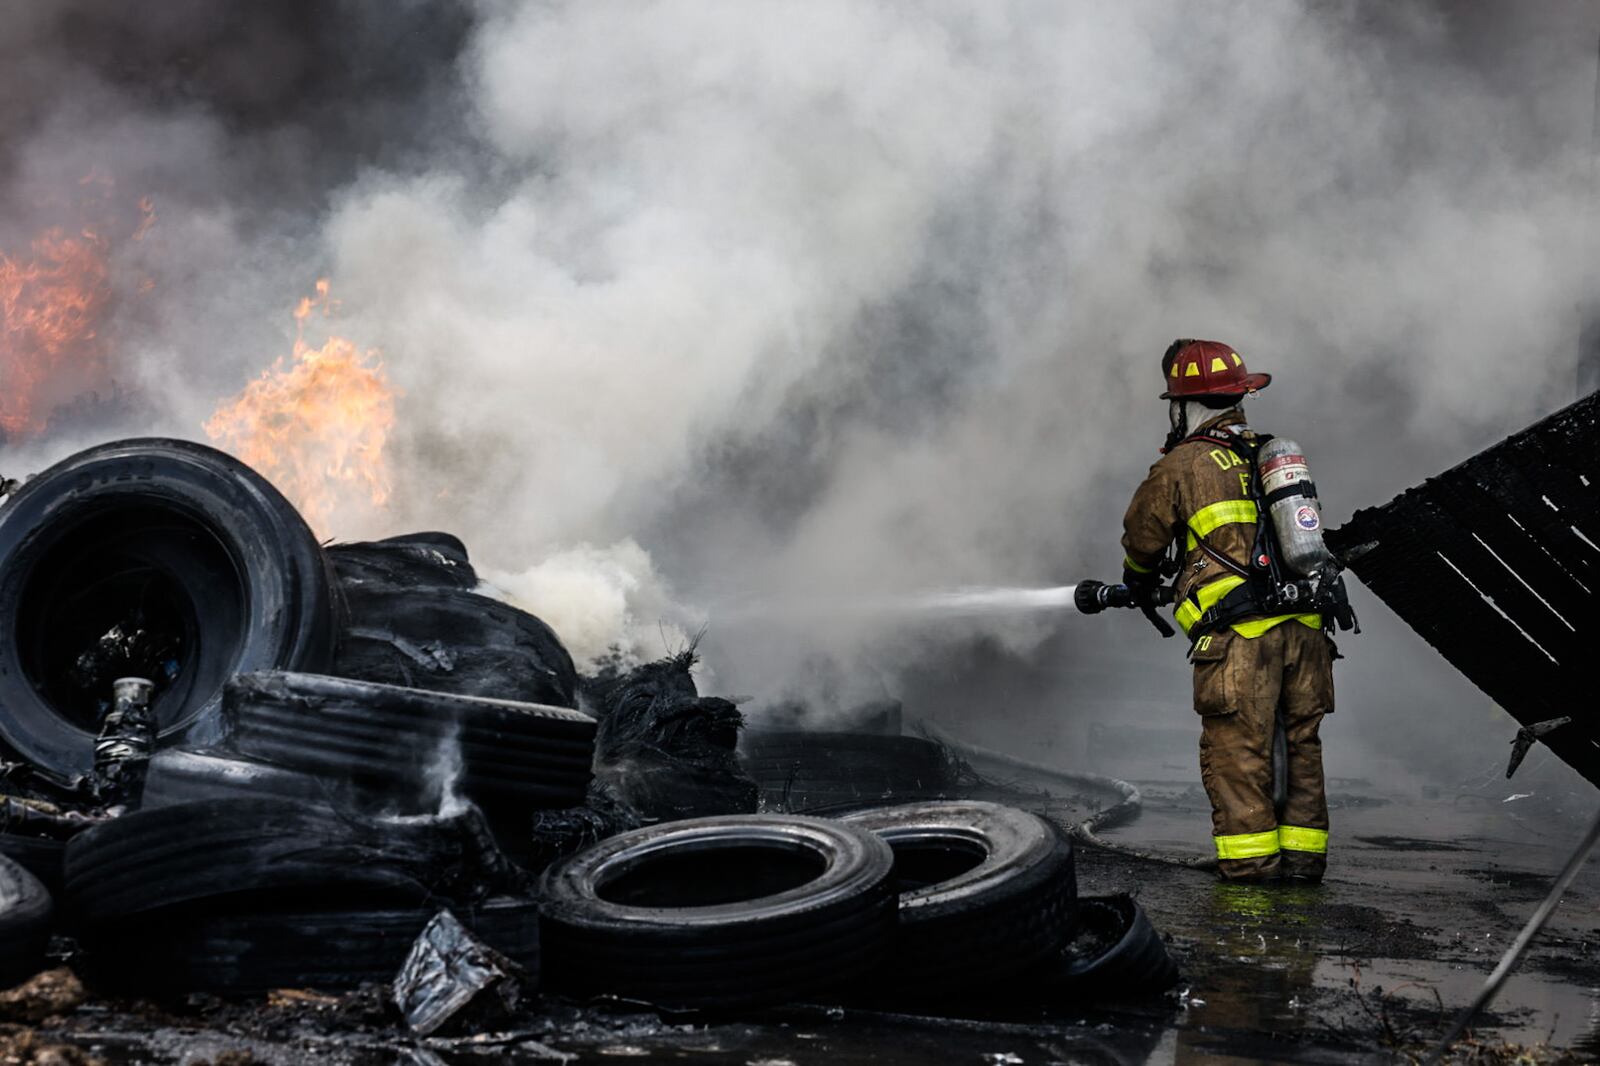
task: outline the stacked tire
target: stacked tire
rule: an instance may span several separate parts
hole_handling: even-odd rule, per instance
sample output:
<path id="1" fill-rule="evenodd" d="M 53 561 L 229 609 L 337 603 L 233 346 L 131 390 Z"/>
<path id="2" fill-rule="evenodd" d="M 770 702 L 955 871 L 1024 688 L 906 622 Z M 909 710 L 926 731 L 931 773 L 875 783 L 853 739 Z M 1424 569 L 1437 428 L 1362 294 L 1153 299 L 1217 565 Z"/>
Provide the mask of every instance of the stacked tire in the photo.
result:
<path id="1" fill-rule="evenodd" d="M 40 881 L 25 869 L 8 858 L 0 855 L 0 989 L 7 988 L 33 975 L 41 965 L 51 929 L 53 902 L 50 894 Z"/>
<path id="2" fill-rule="evenodd" d="M 760 784 L 764 810 L 802 812 L 938 798 L 952 793 L 955 783 L 954 767 L 946 752 L 938 744 L 922 738 L 861 733 L 751 730 L 741 738 L 741 757 L 746 770 Z"/>
<path id="3" fill-rule="evenodd" d="M 870 975 L 889 958 L 897 923 L 891 848 L 870 833 L 838 822 L 784 815 L 741 815 L 692 819 L 652 826 L 615 836 L 548 868 L 539 887 L 546 985 L 554 990 L 580 996 L 607 994 L 674 1007 L 746 1008 L 838 992 L 853 977 Z"/>
<path id="4" fill-rule="evenodd" d="M 939 999 L 989 988 L 1039 968 L 1065 947 L 1076 928 L 1078 906 L 1073 850 L 1068 837 L 1040 816 L 992 802 L 948 801 L 872 809 L 842 817 L 845 824 L 865 829 L 883 839 L 894 853 L 900 917 L 894 953 L 880 986 L 897 998 Z"/>
<path id="5" fill-rule="evenodd" d="M 538 960 L 537 906 L 518 894 L 522 886 L 475 829 L 471 814 L 455 819 L 372 819 L 290 800 L 254 799 L 202 801 L 133 813 L 82 832 L 67 845 L 63 894 L 79 925 L 92 979 L 103 988 L 139 995 L 241 994 L 288 986 L 340 990 L 393 977 L 422 928 L 440 908 L 448 908 L 483 940 L 536 975 Z"/>
<path id="6" fill-rule="evenodd" d="M 1178 982 L 1180 974 L 1161 937 L 1135 899 L 1125 893 L 1101 897 L 1089 897 L 1081 900 L 1079 935 L 1054 957 L 1042 974 L 1045 988 L 1077 996 L 1116 997 L 1144 995 L 1169 989 Z"/>
<path id="7" fill-rule="evenodd" d="M 539 887 L 545 987 L 573 996 L 611 995 L 679 1008 L 733 1008 L 818 997 L 910 1006 L 992 998 L 1038 1002 L 1041 995 L 1145 994 L 1161 991 L 1177 976 L 1163 945 L 1131 899 L 1085 900 L 1101 937 L 1107 920 L 1124 923 L 1093 957 L 1074 950 L 1080 910 L 1070 841 L 1055 826 L 1034 814 L 995 804 L 956 801 L 863 810 L 836 820 L 776 814 L 695 819 L 647 827 L 613 837 L 548 868 Z"/>
<path id="8" fill-rule="evenodd" d="M 493 817 L 582 804 L 591 777 L 596 721 L 574 709 L 459 695 L 317 675 L 266 673 L 238 676 L 227 684 L 224 706 L 228 748 L 236 754 L 293 771 L 350 784 L 423 809 L 436 809 L 452 784 Z"/>
<path id="9" fill-rule="evenodd" d="M 62 840 L 19 833 L 6 832 L 0 834 L 0 856 L 21 867 L 36 878 L 52 893 L 60 888 L 62 859 L 65 844 Z"/>
<path id="10" fill-rule="evenodd" d="M 1024 1001 L 1068 995 L 1079 998 L 1137 996 L 1163 992 L 1178 980 L 1177 970 L 1159 935 L 1131 896 L 1078 898 L 1072 849 L 1064 833 L 1038 815 L 990 802 L 949 801 L 880 808 L 844 815 L 845 823 L 871 830 L 890 844 L 895 854 L 900 920 L 895 952 L 879 983 L 879 999 L 930 1002 L 992 996 Z"/>

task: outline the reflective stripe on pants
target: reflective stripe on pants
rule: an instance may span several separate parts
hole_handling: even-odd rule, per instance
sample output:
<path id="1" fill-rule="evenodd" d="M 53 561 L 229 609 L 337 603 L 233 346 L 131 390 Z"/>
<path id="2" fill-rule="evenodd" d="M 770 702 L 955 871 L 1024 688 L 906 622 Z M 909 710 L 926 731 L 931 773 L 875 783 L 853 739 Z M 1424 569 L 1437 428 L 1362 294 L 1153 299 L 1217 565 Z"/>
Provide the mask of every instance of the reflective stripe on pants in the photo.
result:
<path id="1" fill-rule="evenodd" d="M 1282 850 L 1321 854 L 1326 854 L 1328 842 L 1328 830 L 1284 825 L 1280 825 L 1277 832 L 1279 845 Z"/>
<path id="2" fill-rule="evenodd" d="M 1218 858 L 1222 860 L 1259 858 L 1279 853 L 1280 848 L 1279 830 L 1269 830 L 1264 832 L 1238 834 L 1214 837 Z"/>

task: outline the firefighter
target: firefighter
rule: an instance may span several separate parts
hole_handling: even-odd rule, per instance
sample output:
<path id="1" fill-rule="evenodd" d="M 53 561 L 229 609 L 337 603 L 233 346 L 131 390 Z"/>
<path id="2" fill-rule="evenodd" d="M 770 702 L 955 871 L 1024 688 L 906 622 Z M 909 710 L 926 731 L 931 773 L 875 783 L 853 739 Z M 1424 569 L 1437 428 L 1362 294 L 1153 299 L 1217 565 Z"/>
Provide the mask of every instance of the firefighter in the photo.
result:
<path id="1" fill-rule="evenodd" d="M 1171 429 L 1162 455 L 1136 492 L 1124 518 L 1124 584 L 1137 593 L 1159 585 L 1163 569 L 1175 570 L 1176 620 L 1190 638 L 1195 709 L 1201 717 L 1200 764 L 1202 781 L 1213 807 L 1212 823 L 1220 877 L 1228 881 L 1322 880 L 1329 828 L 1318 727 L 1334 707 L 1331 664 L 1334 652 L 1320 612 L 1287 609 L 1266 590 L 1274 541 L 1261 509 L 1255 453 L 1265 439 L 1248 428 L 1241 402 L 1269 384 L 1270 374 L 1252 374 L 1231 346 L 1209 340 L 1178 340 L 1169 347 L 1162 360 Z M 1287 750 L 1287 798 L 1280 812 L 1274 805 L 1272 753 L 1275 728 L 1282 731 Z"/>

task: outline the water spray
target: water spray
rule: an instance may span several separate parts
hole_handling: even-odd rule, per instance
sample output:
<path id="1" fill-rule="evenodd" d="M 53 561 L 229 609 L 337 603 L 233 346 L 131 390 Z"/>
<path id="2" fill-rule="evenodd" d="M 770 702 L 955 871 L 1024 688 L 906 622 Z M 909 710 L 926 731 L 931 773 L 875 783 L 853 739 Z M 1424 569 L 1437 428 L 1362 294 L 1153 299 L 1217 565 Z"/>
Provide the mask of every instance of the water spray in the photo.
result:
<path id="1" fill-rule="evenodd" d="M 903 615 L 950 617 L 981 616 L 1069 610 L 1092 616 L 1110 608 L 1140 608 L 1164 636 L 1173 636 L 1172 628 L 1155 612 L 1158 607 L 1173 603 L 1173 590 L 1166 587 L 1145 588 L 1086 579 L 1076 584 L 1046 587 L 970 586 L 905 596 L 852 600 L 829 598 L 779 604 L 763 602 L 732 605 L 719 612 L 723 620 L 765 617 L 777 615 L 829 617 Z"/>

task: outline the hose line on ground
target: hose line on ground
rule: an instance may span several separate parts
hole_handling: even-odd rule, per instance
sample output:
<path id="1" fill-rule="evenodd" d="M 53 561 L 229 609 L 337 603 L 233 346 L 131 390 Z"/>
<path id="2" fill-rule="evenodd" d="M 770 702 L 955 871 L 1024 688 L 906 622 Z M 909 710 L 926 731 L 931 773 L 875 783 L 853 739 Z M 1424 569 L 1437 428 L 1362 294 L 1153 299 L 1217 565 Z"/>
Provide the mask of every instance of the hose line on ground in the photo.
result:
<path id="1" fill-rule="evenodd" d="M 1130 782 L 1094 773 L 1064 771 L 962 741 L 923 721 L 917 726 L 925 736 L 970 757 L 1018 769 L 1077 787 L 1096 788 L 1119 795 L 1121 800 L 1111 806 L 1093 813 L 1080 822 L 1067 824 L 1068 832 L 1073 838 L 1090 845 L 1137 859 L 1188 868 L 1206 870 L 1215 869 L 1217 859 L 1208 856 L 1182 857 L 1166 855 L 1107 840 L 1097 834 L 1102 829 L 1125 823 L 1136 818 L 1142 807 L 1142 796 L 1138 788 Z"/>

